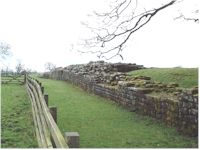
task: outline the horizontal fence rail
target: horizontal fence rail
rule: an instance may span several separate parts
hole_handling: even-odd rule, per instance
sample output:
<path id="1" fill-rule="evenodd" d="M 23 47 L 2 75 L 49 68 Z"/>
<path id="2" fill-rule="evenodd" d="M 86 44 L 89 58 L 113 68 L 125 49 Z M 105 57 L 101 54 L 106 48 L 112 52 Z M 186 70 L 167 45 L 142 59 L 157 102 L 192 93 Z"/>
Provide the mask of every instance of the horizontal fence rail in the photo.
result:
<path id="1" fill-rule="evenodd" d="M 1 78 L 1 84 L 22 84 L 20 85 L 24 84 L 24 75 L 20 74 L 15 74 L 17 75 L 2 75 Z"/>
<path id="2" fill-rule="evenodd" d="M 34 124 L 36 129 L 36 131 L 35 131 L 38 143 L 38 146 L 41 148 L 67 148 L 69 147 L 67 143 L 68 143 L 67 139 L 63 137 L 63 136 L 56 123 L 49 109 L 45 100 L 44 91 L 44 89 L 38 81 L 28 76 L 25 76 L 26 86 L 31 102 L 33 115 Z"/>

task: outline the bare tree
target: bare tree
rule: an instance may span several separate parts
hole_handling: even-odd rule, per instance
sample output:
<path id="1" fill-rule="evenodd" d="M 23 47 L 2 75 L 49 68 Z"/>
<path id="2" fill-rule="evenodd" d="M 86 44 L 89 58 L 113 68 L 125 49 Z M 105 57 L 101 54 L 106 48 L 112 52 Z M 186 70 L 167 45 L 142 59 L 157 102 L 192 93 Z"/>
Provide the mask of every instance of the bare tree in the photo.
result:
<path id="1" fill-rule="evenodd" d="M 44 68 L 48 71 L 51 71 L 55 69 L 56 67 L 56 65 L 52 64 L 54 63 L 48 62 L 44 65 L 46 67 Z"/>
<path id="2" fill-rule="evenodd" d="M 1 59 L 5 59 L 5 57 L 11 55 L 10 49 L 10 45 L 6 43 L 0 42 L 0 57 Z"/>
<path id="3" fill-rule="evenodd" d="M 18 62 L 17 66 L 16 64 L 16 73 L 19 74 L 23 72 L 24 70 L 24 66 L 21 62 Z"/>
<path id="4" fill-rule="evenodd" d="M 179 16 L 175 17 L 174 20 L 181 19 L 188 21 L 192 21 L 196 23 L 199 23 L 199 18 L 195 17 L 187 16 L 183 15 L 185 14 L 181 12 L 180 11 Z M 199 10 L 195 10 L 191 13 L 196 14 L 200 13 L 199 12 Z"/>
<path id="5" fill-rule="evenodd" d="M 6 67 L 1 69 L 1 76 L 6 76 L 14 74 L 12 73 L 14 72 L 10 69 L 9 68 L 7 65 Z"/>
<path id="6" fill-rule="evenodd" d="M 140 9 L 138 7 L 138 0 L 115 0 L 110 7 L 110 11 L 103 13 L 94 12 L 94 16 L 98 18 L 97 26 L 93 26 L 89 23 L 81 23 L 91 30 L 92 37 L 88 39 L 85 39 L 78 45 L 83 47 L 83 49 L 87 49 L 87 51 L 77 50 L 82 53 L 96 53 L 99 58 L 110 59 L 119 55 L 123 60 L 123 56 L 121 54 L 127 42 L 133 34 L 149 23 L 152 18 L 159 12 L 173 5 L 182 2 L 178 0 L 171 0 L 168 2 L 155 8 L 146 10 L 146 8 Z M 198 23 L 198 18 L 187 18 L 182 15 L 181 17 L 188 20 L 193 20 Z"/>

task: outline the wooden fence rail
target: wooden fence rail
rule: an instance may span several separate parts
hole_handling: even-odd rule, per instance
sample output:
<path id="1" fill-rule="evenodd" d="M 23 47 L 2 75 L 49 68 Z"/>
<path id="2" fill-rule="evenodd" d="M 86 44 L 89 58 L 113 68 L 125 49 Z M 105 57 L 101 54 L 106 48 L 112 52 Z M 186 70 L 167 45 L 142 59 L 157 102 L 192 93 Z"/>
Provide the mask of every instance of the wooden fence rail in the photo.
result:
<path id="1" fill-rule="evenodd" d="M 17 74 L 15 75 L 10 75 L 4 76 L 6 75 L 1 76 L 1 84 L 22 84 L 20 85 L 24 84 L 24 76 L 21 74 Z"/>
<path id="2" fill-rule="evenodd" d="M 36 135 L 38 143 L 38 146 L 41 148 L 68 148 L 68 142 L 66 137 L 64 138 L 55 121 L 53 117 L 52 116 L 50 109 L 48 107 L 48 99 L 47 101 L 48 97 L 47 95 L 44 95 L 44 89 L 41 84 L 36 80 L 28 76 L 26 76 L 25 79 L 26 83 L 26 87 L 31 101 L 33 116 L 33 118 L 36 130 Z"/>

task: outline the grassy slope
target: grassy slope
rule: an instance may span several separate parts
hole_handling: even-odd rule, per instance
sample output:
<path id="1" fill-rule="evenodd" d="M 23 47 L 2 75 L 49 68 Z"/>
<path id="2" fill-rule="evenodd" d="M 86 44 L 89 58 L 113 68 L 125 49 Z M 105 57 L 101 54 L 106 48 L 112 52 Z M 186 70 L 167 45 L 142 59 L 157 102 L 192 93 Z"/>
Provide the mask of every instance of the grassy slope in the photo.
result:
<path id="1" fill-rule="evenodd" d="M 151 77 L 154 81 L 157 81 L 165 83 L 178 83 L 180 87 L 189 88 L 193 87 L 198 85 L 198 69 L 196 68 L 154 68 L 150 69 L 145 69 L 133 71 L 128 74 L 135 76 L 140 75 L 147 76 Z"/>
<path id="2" fill-rule="evenodd" d="M 85 92 L 79 88 L 67 83 L 62 81 L 58 81 L 43 79 L 39 79 L 43 84 L 45 88 L 45 92 L 49 93 L 49 101 L 50 105 L 58 106 L 58 125 L 62 132 L 71 131 L 75 131 L 79 132 L 80 136 L 80 144 L 81 148 L 113 148 L 146 147 L 197 147 L 197 140 L 195 139 L 185 137 L 178 135 L 174 128 L 169 128 L 152 120 L 147 117 L 139 116 L 132 112 L 130 112 L 105 99 L 99 97 Z"/>
<path id="3" fill-rule="evenodd" d="M 29 102 L 29 98 L 26 92 L 24 87 L 17 84 L 8 84 L 6 85 L 2 85 L 1 88 L 2 97 L 1 104 L 1 126 L 2 130 L 1 135 L 1 147 L 6 148 L 24 148 L 37 147 L 37 142 L 35 137 L 34 136 L 34 128 L 32 118 L 31 106 Z"/>

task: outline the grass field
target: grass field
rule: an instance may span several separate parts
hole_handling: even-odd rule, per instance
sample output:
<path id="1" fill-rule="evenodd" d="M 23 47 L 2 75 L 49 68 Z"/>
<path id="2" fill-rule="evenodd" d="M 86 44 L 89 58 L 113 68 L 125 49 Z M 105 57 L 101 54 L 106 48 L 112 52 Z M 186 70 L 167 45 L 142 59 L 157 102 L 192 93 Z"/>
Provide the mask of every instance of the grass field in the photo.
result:
<path id="1" fill-rule="evenodd" d="M 31 105 L 29 102 L 29 98 L 27 94 L 23 85 L 15 84 L 3 84 L 1 87 L 1 139 L 1 147 L 4 148 L 33 148 L 37 147 L 37 143 L 36 139 L 34 135 L 34 127 L 32 118 Z"/>
<path id="2" fill-rule="evenodd" d="M 180 87 L 186 88 L 190 88 L 196 86 L 198 86 L 198 68 L 153 68 L 149 69 L 145 69 L 133 71 L 129 73 L 130 75 L 135 76 L 139 75 L 148 76 L 152 78 L 155 81 L 166 83 L 178 83 Z"/>
<path id="3" fill-rule="evenodd" d="M 39 79 L 43 84 L 45 88 L 45 93 L 49 93 L 49 105 L 57 106 L 58 110 L 58 125 L 62 133 L 71 131 L 75 131 L 79 132 L 80 136 L 80 144 L 81 148 L 156 148 L 154 147 L 168 148 L 172 147 L 174 148 L 178 148 L 197 147 L 198 143 L 197 138 L 191 138 L 182 136 L 178 134 L 174 128 L 170 128 L 147 117 L 140 116 L 132 112 L 128 111 L 106 99 L 87 93 L 81 89 L 77 87 L 67 83 L 63 81 L 59 81 L 44 79 Z"/>

